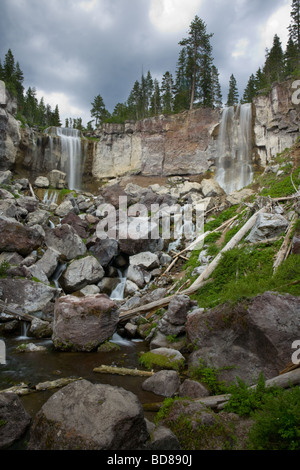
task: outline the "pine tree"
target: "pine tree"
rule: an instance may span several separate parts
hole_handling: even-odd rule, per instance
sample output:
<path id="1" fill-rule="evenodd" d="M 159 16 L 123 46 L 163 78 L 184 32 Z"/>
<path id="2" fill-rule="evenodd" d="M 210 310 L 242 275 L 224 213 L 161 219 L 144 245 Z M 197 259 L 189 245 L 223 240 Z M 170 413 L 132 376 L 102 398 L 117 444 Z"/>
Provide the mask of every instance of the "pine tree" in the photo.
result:
<path id="1" fill-rule="evenodd" d="M 251 103 L 253 99 L 256 95 L 257 91 L 256 86 L 255 76 L 252 74 L 249 79 L 242 98 L 241 101 L 242 105 L 244 103 Z"/>
<path id="2" fill-rule="evenodd" d="M 173 90 L 174 86 L 172 74 L 168 71 L 163 75 L 162 79 L 161 90 L 162 108 L 162 112 L 166 114 L 170 114 L 173 110 Z"/>
<path id="3" fill-rule="evenodd" d="M 233 106 L 237 104 L 238 104 L 239 98 L 239 96 L 237 86 L 237 82 L 233 74 L 232 74 L 229 81 L 229 89 L 226 106 Z"/>
<path id="4" fill-rule="evenodd" d="M 141 86 L 138 80 L 136 80 L 133 87 L 132 91 L 130 93 L 127 103 L 128 108 L 130 117 L 133 119 L 137 120 L 142 119 L 143 115 L 143 102 Z"/>
<path id="5" fill-rule="evenodd" d="M 263 73 L 264 73 L 268 84 L 271 84 L 276 81 L 281 81 L 284 75 L 284 54 L 282 48 L 280 39 L 277 34 L 275 34 L 272 47 L 270 51 L 266 50 L 266 59 L 265 64 L 263 69 Z"/>
<path id="6" fill-rule="evenodd" d="M 300 52 L 300 0 L 292 0 L 291 11 L 290 15 L 291 17 L 291 23 L 288 28 L 289 32 L 289 36 L 290 38 L 296 46 L 298 51 L 298 60 L 299 62 Z"/>
<path id="7" fill-rule="evenodd" d="M 161 95 L 159 81 L 156 79 L 154 79 L 154 90 L 151 99 L 151 108 L 150 106 L 151 114 L 153 115 L 157 115 L 160 113 L 161 113 L 162 108 L 161 103 Z"/>
<path id="8" fill-rule="evenodd" d="M 59 109 L 57 104 L 56 106 L 52 116 L 52 125 L 56 127 L 61 127 L 61 123 L 59 113 Z"/>
<path id="9" fill-rule="evenodd" d="M 299 59 L 298 48 L 296 44 L 294 44 L 293 40 L 290 36 L 288 42 L 284 56 L 284 72 L 285 76 L 289 76 L 299 68 Z"/>
<path id="10" fill-rule="evenodd" d="M 106 118 L 108 118 L 108 112 L 106 109 L 102 96 L 99 93 L 94 99 L 93 104 L 92 102 L 91 116 L 95 118 L 95 124 L 97 128 Z"/>
<path id="11" fill-rule="evenodd" d="M 213 94 L 213 105 L 216 107 L 222 107 L 222 95 L 221 88 L 219 80 L 219 73 L 217 68 L 213 65 L 212 68 L 212 74 Z"/>
<path id="12" fill-rule="evenodd" d="M 190 104 L 190 94 L 191 82 L 188 77 L 186 72 L 187 68 L 187 48 L 183 47 L 179 53 L 179 57 L 177 63 L 176 77 L 175 84 L 174 110 L 177 113 L 184 109 L 188 109 Z"/>
<path id="13" fill-rule="evenodd" d="M 208 95 L 212 92 L 211 85 L 212 48 L 210 44 L 210 39 L 213 35 L 206 32 L 206 25 L 203 20 L 196 16 L 190 26 L 189 36 L 178 43 L 186 49 L 187 58 L 185 70 L 185 76 L 189 83 L 190 105 L 190 109 L 194 108 L 194 103 L 198 98 L 204 104 L 211 101 L 211 96 Z"/>

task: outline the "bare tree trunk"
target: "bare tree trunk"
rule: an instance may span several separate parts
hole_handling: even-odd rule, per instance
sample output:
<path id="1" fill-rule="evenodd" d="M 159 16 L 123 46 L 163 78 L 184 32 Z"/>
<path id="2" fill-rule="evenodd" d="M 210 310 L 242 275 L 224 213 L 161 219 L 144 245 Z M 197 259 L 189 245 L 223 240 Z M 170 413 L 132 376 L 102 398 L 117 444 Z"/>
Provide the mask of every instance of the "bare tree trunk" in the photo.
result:
<path id="1" fill-rule="evenodd" d="M 290 223 L 289 226 L 287 233 L 280 249 L 278 253 L 275 261 L 273 265 L 273 270 L 274 274 L 285 259 L 288 251 L 290 242 L 291 234 L 292 231 L 294 226 L 294 222 L 296 221 L 297 216 L 298 215 L 294 214 Z"/>

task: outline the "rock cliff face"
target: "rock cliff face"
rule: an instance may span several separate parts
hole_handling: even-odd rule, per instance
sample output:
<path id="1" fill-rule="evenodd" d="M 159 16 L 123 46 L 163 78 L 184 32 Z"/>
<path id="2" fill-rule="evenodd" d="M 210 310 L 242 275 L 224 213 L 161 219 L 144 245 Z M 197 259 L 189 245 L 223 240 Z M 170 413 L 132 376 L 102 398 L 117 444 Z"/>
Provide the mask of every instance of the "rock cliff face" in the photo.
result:
<path id="1" fill-rule="evenodd" d="M 140 173 L 145 176 L 162 176 L 200 174 L 205 172 L 213 165 L 216 151 L 216 136 L 214 131 L 220 120 L 220 110 L 204 109 L 198 109 L 193 111 L 169 116 L 159 116 L 135 122 L 129 122 L 124 125 L 118 124 L 105 124 L 99 134 L 100 140 L 97 144 L 93 161 L 93 176 L 97 178 L 120 176 L 132 172 Z"/>
<path id="2" fill-rule="evenodd" d="M 124 124 L 105 124 L 95 132 L 99 140 L 82 143 L 85 148 L 84 168 L 82 172 L 84 182 L 106 178 L 111 178 L 131 174 L 139 174 L 145 176 L 201 175 L 210 169 L 215 170 L 216 157 L 218 156 L 218 138 L 222 113 L 219 109 L 202 108 L 169 116 L 163 115 L 135 122 L 128 121 Z M 0 170 L 13 170 L 17 173 L 32 177 L 48 174 L 52 169 L 64 171 L 66 166 L 63 155 L 59 151 L 59 143 L 46 134 L 40 134 L 28 128 L 22 128 L 16 118 L 16 103 L 5 90 L 4 82 L 0 82 Z M 269 94 L 261 94 L 253 100 L 253 129 L 252 136 L 253 162 L 264 167 L 276 154 L 293 145 L 299 134 L 299 119 L 300 107 L 298 97 L 297 86 L 300 82 L 292 79 L 280 84 L 274 84 Z"/>
<path id="3" fill-rule="evenodd" d="M 268 94 L 262 94 L 256 97 L 253 102 L 254 122 L 254 143 L 257 156 L 263 166 L 267 164 L 273 156 L 292 146 L 299 135 L 300 104 L 298 104 L 297 89 L 300 89 L 300 82 L 293 79 L 291 79 L 279 84 L 275 83 Z"/>
<path id="4" fill-rule="evenodd" d="M 21 138 L 20 136 L 19 125 L 13 116 L 16 113 L 17 105 L 16 101 L 11 98 L 6 90 L 4 82 L 0 81 L 0 171 L 4 170 L 12 169 L 15 162 Z"/>

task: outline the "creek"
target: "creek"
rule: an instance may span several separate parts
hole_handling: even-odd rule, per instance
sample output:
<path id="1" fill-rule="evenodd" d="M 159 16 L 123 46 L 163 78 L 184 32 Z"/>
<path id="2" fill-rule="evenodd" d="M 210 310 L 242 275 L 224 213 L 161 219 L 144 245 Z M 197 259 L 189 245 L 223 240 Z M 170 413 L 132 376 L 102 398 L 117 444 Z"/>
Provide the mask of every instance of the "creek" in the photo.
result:
<path id="1" fill-rule="evenodd" d="M 22 330 L 19 336 L 5 338 L 6 352 L 6 364 L 0 365 L 0 389 L 3 390 L 12 386 L 24 383 L 30 387 L 46 381 L 52 381 L 61 378 L 82 378 L 94 383 L 107 384 L 123 388 L 135 394 L 142 404 L 160 402 L 163 398 L 149 392 L 142 390 L 142 384 L 146 377 L 123 376 L 93 372 L 94 368 L 102 365 L 106 365 L 130 368 L 141 368 L 139 364 L 139 355 L 149 349 L 146 341 L 136 340 L 128 340 L 115 333 L 111 340 L 121 348 L 117 351 L 84 353 L 76 352 L 61 352 L 54 349 L 51 339 L 39 340 L 32 338 L 26 337 L 26 331 Z M 19 397 L 26 409 L 33 419 L 42 406 L 58 389 L 40 391 Z M 46 352 L 31 352 L 15 353 L 17 346 L 26 342 L 45 347 Z M 15 445 L 12 449 L 25 449 L 30 431 Z M 152 420 L 154 415 L 150 412 L 145 412 L 145 417 Z"/>

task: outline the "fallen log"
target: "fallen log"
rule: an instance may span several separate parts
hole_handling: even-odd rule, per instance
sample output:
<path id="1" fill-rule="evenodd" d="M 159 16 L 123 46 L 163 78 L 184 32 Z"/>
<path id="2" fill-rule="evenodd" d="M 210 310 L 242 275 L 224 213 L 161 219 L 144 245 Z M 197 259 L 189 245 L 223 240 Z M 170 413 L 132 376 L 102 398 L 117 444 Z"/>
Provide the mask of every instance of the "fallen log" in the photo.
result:
<path id="1" fill-rule="evenodd" d="M 132 369 L 117 367 L 109 366 L 105 365 L 101 365 L 101 366 L 94 368 L 93 371 L 97 373 L 113 374 L 116 375 L 127 376 L 127 375 L 131 376 L 150 377 L 154 375 L 154 371 L 144 371 L 136 369 Z"/>
<path id="2" fill-rule="evenodd" d="M 78 380 L 82 380 L 82 378 L 62 378 L 53 381 L 49 381 L 38 384 L 34 386 L 29 386 L 23 383 L 19 385 L 13 386 L 7 389 L 1 390 L 0 389 L 0 393 L 14 393 L 18 395 L 18 396 L 22 396 L 38 392 L 39 391 L 43 391 L 50 390 L 63 387 L 68 384 L 74 382 Z"/>
<path id="3" fill-rule="evenodd" d="M 181 295 L 190 295 L 194 293 L 204 286 L 206 281 L 212 273 L 219 263 L 224 252 L 228 251 L 237 245 L 254 225 L 259 214 L 268 210 L 265 206 L 251 217 L 227 244 L 194 282 L 190 287 L 185 290 L 181 291 Z M 148 312 L 151 310 L 166 307 L 175 296 L 176 298 L 176 294 L 161 299 L 135 308 L 134 309 L 125 311 L 121 309 L 119 317 L 120 320 L 127 320 L 136 315 Z"/>
<path id="4" fill-rule="evenodd" d="M 34 318 L 34 316 L 18 311 L 18 310 L 5 302 L 4 303 L 1 299 L 0 302 L 0 309 L 2 313 L 7 313 L 17 318 L 17 319 L 26 321 L 31 322 Z"/>

